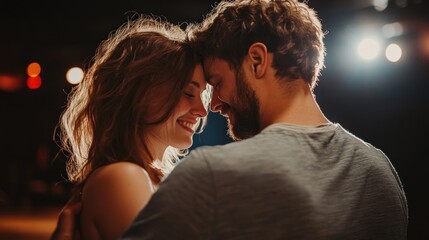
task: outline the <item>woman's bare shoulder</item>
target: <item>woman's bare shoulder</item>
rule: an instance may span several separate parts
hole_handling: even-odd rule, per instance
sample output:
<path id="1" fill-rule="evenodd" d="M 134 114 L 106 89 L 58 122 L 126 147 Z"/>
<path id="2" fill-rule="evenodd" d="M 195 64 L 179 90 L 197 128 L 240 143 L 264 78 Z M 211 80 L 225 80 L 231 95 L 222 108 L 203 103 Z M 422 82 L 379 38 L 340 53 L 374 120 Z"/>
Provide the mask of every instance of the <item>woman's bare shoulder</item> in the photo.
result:
<path id="1" fill-rule="evenodd" d="M 122 161 L 123 162 L 117 162 L 106 165 L 101 167 L 97 169 L 91 174 L 90 175 L 91 177 L 95 176 L 104 177 L 107 175 L 115 174 L 114 175 L 123 173 L 125 171 L 129 173 L 134 173 L 138 174 L 142 171 L 146 172 L 145 169 L 138 165 L 134 163 L 130 162 L 126 162 Z"/>
<path id="2" fill-rule="evenodd" d="M 145 185 L 151 186 L 152 184 L 148 175 L 146 171 L 140 166 L 136 164 L 129 162 L 117 162 L 101 167 L 97 169 L 92 173 L 89 176 L 85 183 L 83 191 L 83 199 L 86 195 L 90 195 L 91 192 L 98 192 L 101 190 L 115 190 L 115 186 L 120 188 L 125 185 L 129 187 L 136 186 L 144 187 Z M 96 194 L 99 196 L 99 193 Z"/>
<path id="3" fill-rule="evenodd" d="M 146 204 L 153 193 L 153 189 L 151 181 L 145 170 L 140 166 L 136 164 L 128 162 L 119 162 L 104 166 L 94 171 L 89 177 L 85 183 L 82 196 L 82 217 L 88 222 L 93 222 L 97 227 L 99 234 L 102 238 L 109 236 L 118 236 L 132 220 L 135 216 Z"/>

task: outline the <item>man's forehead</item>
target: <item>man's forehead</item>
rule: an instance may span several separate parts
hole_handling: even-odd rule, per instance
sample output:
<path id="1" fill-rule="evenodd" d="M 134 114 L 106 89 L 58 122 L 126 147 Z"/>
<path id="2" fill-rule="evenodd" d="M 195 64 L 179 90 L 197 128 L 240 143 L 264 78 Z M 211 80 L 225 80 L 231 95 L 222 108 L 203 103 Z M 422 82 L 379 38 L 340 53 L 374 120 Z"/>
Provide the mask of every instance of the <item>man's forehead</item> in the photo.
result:
<path id="1" fill-rule="evenodd" d="M 212 66 L 216 65 L 217 61 L 218 60 L 213 57 L 209 57 L 211 58 L 205 58 L 203 63 L 204 67 L 204 69 L 206 69 L 212 71 L 213 71 L 213 69 L 214 67 Z"/>
<path id="2" fill-rule="evenodd" d="M 206 58 L 204 61 L 204 74 L 207 81 L 210 85 L 211 80 L 217 75 L 216 66 L 216 61 L 212 58 Z"/>
<path id="3" fill-rule="evenodd" d="M 220 77 L 222 71 L 228 70 L 225 68 L 229 68 L 229 67 L 228 63 L 224 60 L 223 60 L 219 58 L 212 57 L 204 59 L 204 73 L 207 81 L 210 83 L 210 82 L 213 78 Z"/>

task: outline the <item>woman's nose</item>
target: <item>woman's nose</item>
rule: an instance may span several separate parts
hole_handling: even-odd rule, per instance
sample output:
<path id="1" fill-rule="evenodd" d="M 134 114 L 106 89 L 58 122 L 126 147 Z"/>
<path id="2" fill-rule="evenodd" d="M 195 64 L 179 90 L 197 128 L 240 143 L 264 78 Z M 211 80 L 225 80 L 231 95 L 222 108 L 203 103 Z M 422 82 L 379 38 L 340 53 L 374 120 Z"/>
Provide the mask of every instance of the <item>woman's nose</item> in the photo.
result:
<path id="1" fill-rule="evenodd" d="M 206 117 L 208 113 L 206 107 L 204 105 L 202 100 L 199 100 L 195 105 L 192 111 L 192 114 L 200 118 Z"/>

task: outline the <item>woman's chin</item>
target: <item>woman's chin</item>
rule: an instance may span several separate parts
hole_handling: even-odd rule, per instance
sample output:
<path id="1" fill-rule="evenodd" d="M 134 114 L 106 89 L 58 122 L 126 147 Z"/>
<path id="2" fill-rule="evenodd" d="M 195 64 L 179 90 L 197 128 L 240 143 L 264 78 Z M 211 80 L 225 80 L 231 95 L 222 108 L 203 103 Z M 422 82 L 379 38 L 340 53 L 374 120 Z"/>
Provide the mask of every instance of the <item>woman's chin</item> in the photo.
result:
<path id="1" fill-rule="evenodd" d="M 191 138 L 190 140 L 184 141 L 173 146 L 174 148 L 181 149 L 187 149 L 191 147 L 193 143 L 193 141 Z"/>

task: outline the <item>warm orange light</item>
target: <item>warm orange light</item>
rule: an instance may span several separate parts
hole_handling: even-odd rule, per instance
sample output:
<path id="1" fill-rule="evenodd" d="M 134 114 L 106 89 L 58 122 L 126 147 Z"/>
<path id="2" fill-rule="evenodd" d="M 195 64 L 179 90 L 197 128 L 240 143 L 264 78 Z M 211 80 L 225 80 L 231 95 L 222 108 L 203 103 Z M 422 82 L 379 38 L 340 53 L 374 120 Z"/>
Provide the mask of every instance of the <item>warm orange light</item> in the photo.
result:
<path id="1" fill-rule="evenodd" d="M 30 63 L 27 68 L 27 72 L 28 76 L 33 77 L 35 77 L 39 75 L 41 71 L 41 67 L 39 63 L 35 62 L 31 63 Z"/>
<path id="2" fill-rule="evenodd" d="M 0 74 L 0 90 L 3 90 L 13 92 L 17 91 L 24 87 L 25 78 L 24 77 L 20 75 L 4 74 Z"/>
<path id="3" fill-rule="evenodd" d="M 41 77 L 39 76 L 35 76 L 37 77 L 28 77 L 27 80 L 27 87 L 30 89 L 34 89 L 32 90 L 36 89 L 40 88 L 40 87 L 42 83 Z"/>
<path id="4" fill-rule="evenodd" d="M 419 42 L 421 50 L 420 52 L 426 56 L 423 57 L 429 57 L 429 31 L 428 31 L 424 33 L 420 36 Z"/>

